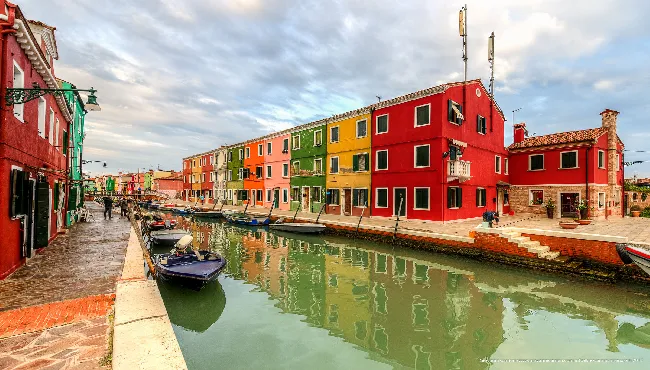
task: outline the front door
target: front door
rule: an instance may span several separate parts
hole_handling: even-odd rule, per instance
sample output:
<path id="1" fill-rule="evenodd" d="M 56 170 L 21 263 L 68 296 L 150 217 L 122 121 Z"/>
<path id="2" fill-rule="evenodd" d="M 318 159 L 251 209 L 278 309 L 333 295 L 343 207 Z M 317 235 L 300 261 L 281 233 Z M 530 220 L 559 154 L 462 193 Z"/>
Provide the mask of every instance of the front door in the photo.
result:
<path id="1" fill-rule="evenodd" d="M 303 189 L 302 206 L 303 211 L 308 212 L 310 212 L 309 201 L 310 203 L 310 188 L 307 186 L 306 186 L 301 189 Z"/>
<path id="2" fill-rule="evenodd" d="M 352 199 L 351 190 L 352 189 L 348 188 L 344 190 L 344 215 L 350 215 L 351 213 Z"/>
<path id="3" fill-rule="evenodd" d="M 497 211 L 499 215 L 503 215 L 504 195 L 504 189 L 502 188 L 498 188 L 497 193 Z M 486 203 L 487 205 L 487 201 L 486 199 Z"/>
<path id="4" fill-rule="evenodd" d="M 50 197 L 50 192 L 49 185 L 45 180 L 36 184 L 36 216 L 35 220 L 36 234 L 35 248 L 39 248 L 47 246 L 49 237 Z"/>
<path id="5" fill-rule="evenodd" d="M 561 217 L 579 217 L 578 211 L 576 207 L 576 203 L 579 197 L 579 193 L 560 193 L 561 201 Z"/>
<path id="6" fill-rule="evenodd" d="M 279 206 L 280 191 L 279 189 L 275 189 L 274 192 L 273 204 L 273 208 L 278 208 Z"/>
<path id="7" fill-rule="evenodd" d="M 31 258 L 34 247 L 34 239 L 35 235 L 34 231 L 35 213 L 35 187 L 36 181 L 33 179 L 28 179 L 25 181 L 27 192 L 27 210 L 25 218 L 25 227 L 26 239 L 25 248 L 23 256 L 26 257 Z"/>
<path id="8" fill-rule="evenodd" d="M 406 217 L 406 207 L 407 195 L 406 188 L 394 188 L 394 215 L 398 215 L 401 217 Z"/>

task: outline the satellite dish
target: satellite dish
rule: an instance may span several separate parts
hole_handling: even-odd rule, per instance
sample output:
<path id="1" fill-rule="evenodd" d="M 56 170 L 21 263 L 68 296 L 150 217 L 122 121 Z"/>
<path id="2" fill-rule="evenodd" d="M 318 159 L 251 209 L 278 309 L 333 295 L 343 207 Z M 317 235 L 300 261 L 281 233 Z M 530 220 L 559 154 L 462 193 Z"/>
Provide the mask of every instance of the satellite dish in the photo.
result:
<path id="1" fill-rule="evenodd" d="M 460 36 L 465 36 L 465 10 L 464 8 L 460 10 L 459 15 L 459 32 Z"/>
<path id="2" fill-rule="evenodd" d="M 488 39 L 488 61 L 492 61 L 494 58 L 494 40 L 495 36 L 493 31 Z"/>

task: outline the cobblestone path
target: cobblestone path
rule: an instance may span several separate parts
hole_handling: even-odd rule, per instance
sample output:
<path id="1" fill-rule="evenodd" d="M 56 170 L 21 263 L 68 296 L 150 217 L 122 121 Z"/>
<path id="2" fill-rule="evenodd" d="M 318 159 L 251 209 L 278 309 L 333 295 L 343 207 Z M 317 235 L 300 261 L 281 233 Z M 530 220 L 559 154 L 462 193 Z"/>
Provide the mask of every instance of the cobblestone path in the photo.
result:
<path id="1" fill-rule="evenodd" d="M 115 298 L 116 282 L 121 275 L 130 228 L 128 218 L 120 218 L 118 213 L 110 220 L 104 220 L 101 207 L 93 202 L 85 202 L 94 217 L 94 221 L 75 225 L 65 234 L 60 236 L 52 243 L 5 280 L 0 281 L 0 369 L 102 369 L 100 361 L 108 352 L 109 333 L 110 327 L 109 318 Z"/>

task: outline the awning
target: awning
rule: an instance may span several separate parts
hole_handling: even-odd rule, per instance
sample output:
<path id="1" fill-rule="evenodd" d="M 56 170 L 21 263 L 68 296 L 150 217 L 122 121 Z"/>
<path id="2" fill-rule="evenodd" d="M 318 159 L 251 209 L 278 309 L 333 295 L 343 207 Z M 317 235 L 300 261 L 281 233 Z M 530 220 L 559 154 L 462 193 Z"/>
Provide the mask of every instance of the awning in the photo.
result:
<path id="1" fill-rule="evenodd" d="M 452 144 L 456 146 L 465 148 L 467 147 L 467 143 L 454 139 L 448 139 L 448 141 Z"/>
<path id="2" fill-rule="evenodd" d="M 452 104 L 452 108 L 455 113 L 456 113 L 457 117 L 461 119 L 462 120 L 464 120 L 464 117 L 455 104 Z"/>
<path id="3" fill-rule="evenodd" d="M 512 185 L 510 184 L 502 181 L 498 181 L 496 184 L 497 187 L 509 187 Z"/>

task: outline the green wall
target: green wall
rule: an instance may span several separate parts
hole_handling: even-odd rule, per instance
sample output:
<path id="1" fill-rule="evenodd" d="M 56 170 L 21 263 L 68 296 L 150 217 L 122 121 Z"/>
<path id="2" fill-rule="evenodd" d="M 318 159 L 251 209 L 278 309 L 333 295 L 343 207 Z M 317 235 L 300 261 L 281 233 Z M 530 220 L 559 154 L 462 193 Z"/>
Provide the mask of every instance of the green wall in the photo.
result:
<path id="1" fill-rule="evenodd" d="M 226 189 L 232 189 L 236 190 L 243 189 L 243 179 L 239 179 L 239 169 L 244 166 L 243 161 L 243 151 L 244 145 L 239 146 L 228 149 L 228 153 L 232 153 L 232 160 L 227 162 L 227 170 L 232 171 L 232 181 L 228 181 L 226 184 Z M 227 204 L 232 204 L 232 200 L 228 200 Z M 240 158 L 240 149 L 242 149 L 242 154 Z M 236 202 L 241 206 L 241 201 Z"/>
<path id="2" fill-rule="evenodd" d="M 326 124 L 322 124 L 317 126 L 292 133 L 290 137 L 291 159 L 290 167 L 292 172 L 290 182 L 291 189 L 296 186 L 301 188 L 300 194 L 302 199 L 302 187 L 313 187 L 317 186 L 321 187 L 321 202 L 310 202 L 310 209 L 302 211 L 317 213 L 325 201 L 325 195 L 326 178 L 325 174 L 327 166 L 326 162 L 327 158 L 327 133 Z M 321 166 L 322 174 L 314 174 L 314 159 L 321 158 Z M 322 133 L 322 144 L 316 147 L 314 141 L 315 132 L 320 130 Z M 296 161 L 300 162 L 300 168 L 301 172 L 298 174 L 293 173 L 293 166 Z M 294 138 L 297 134 L 300 138 L 300 149 L 294 149 Z M 299 205 L 299 200 L 292 199 L 290 204 L 291 210 L 295 210 Z M 312 191 L 310 188 L 310 198 Z M 292 189 L 289 194 L 292 195 Z"/>
<path id="3" fill-rule="evenodd" d="M 73 111 L 72 122 L 63 138 L 63 151 L 67 153 L 67 157 L 71 159 L 71 166 L 69 170 L 69 190 L 67 195 L 68 205 L 68 211 L 66 217 L 66 225 L 70 227 L 77 219 L 76 210 L 83 206 L 83 199 L 84 191 L 81 172 L 82 168 L 81 164 L 83 149 L 85 110 L 83 102 L 80 96 L 77 92 L 65 92 L 64 95 L 66 101 Z M 67 81 L 61 81 L 62 88 L 67 89 L 73 89 L 77 87 Z"/>

